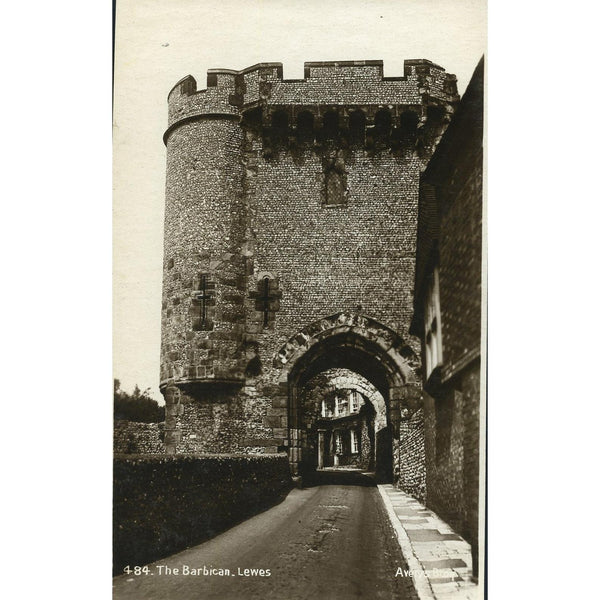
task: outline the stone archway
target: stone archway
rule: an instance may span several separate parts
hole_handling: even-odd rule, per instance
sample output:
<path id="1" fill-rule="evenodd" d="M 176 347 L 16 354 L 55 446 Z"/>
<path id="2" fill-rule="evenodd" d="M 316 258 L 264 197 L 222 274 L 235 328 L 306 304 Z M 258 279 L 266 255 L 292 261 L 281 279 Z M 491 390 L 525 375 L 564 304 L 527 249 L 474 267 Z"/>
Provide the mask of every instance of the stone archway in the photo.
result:
<path id="1" fill-rule="evenodd" d="M 347 468 L 373 472 L 377 463 L 377 446 L 376 442 L 379 432 L 387 428 L 387 408 L 385 400 L 377 388 L 365 377 L 349 369 L 337 367 L 323 371 L 315 376 L 298 389 L 299 426 L 306 434 L 306 440 L 302 449 L 303 461 L 309 472 L 335 467 Z"/>
<path id="2" fill-rule="evenodd" d="M 343 312 L 316 321 L 291 338 L 279 351 L 274 360 L 274 367 L 279 370 L 279 394 L 273 400 L 273 406 L 281 410 L 285 407 L 287 414 L 289 457 L 292 473 L 299 476 L 304 465 L 302 454 L 304 433 L 299 418 L 298 389 L 314 375 L 332 367 L 348 368 L 365 377 L 377 388 L 385 399 L 387 411 L 387 435 L 390 440 L 382 443 L 387 449 L 381 456 L 387 455 L 387 460 L 378 465 L 378 474 L 385 479 L 391 479 L 393 458 L 392 453 L 392 440 L 398 438 L 398 428 L 401 420 L 409 418 L 420 405 L 421 394 L 419 381 L 414 371 L 419 359 L 399 335 L 381 323 L 361 314 Z"/>

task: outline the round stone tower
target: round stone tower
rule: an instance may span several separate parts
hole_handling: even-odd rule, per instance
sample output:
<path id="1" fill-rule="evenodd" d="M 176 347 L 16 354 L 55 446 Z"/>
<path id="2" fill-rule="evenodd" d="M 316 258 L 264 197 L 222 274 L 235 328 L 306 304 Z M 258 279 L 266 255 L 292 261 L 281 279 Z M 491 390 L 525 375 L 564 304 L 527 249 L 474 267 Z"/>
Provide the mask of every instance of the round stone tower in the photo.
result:
<path id="1" fill-rule="evenodd" d="M 235 94 L 236 73 L 226 70 L 211 70 L 208 75 L 208 88 L 197 92 L 194 78 L 189 76 L 178 82 L 169 94 L 169 126 L 164 136 L 167 152 L 162 315 L 161 388 L 167 400 L 166 443 L 168 448 L 177 443 L 176 420 L 182 411 L 172 406 L 181 397 L 179 393 L 167 393 L 168 386 L 176 386 L 181 391 L 200 391 L 206 382 L 228 386 L 242 380 L 243 374 L 239 366 L 239 348 L 243 330 L 243 302 L 245 290 L 244 262 L 241 253 L 244 232 L 241 195 L 242 173 L 241 154 L 242 138 L 239 111 L 231 102 Z"/>

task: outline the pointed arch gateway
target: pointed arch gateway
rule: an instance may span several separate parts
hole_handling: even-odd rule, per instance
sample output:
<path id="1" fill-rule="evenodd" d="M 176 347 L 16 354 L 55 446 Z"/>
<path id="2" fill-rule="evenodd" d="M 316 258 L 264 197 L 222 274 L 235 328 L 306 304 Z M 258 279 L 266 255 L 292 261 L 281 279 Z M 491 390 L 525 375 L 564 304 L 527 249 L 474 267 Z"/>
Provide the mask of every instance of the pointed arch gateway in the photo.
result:
<path id="1" fill-rule="evenodd" d="M 387 425 L 381 432 L 377 442 L 378 446 L 376 471 L 379 481 L 392 481 L 393 475 L 394 455 L 400 422 L 411 417 L 421 404 L 421 389 L 415 370 L 419 365 L 419 360 L 413 351 L 397 333 L 373 319 L 361 314 L 342 312 L 316 321 L 288 340 L 276 355 L 273 366 L 279 370 L 279 396 L 272 401 L 274 406 L 287 407 L 288 442 L 290 466 L 293 474 L 297 476 L 315 467 L 303 461 L 303 450 L 306 444 L 306 435 L 300 415 L 299 391 L 311 378 L 328 369 L 335 368 L 349 369 L 368 379 L 378 390 L 385 400 Z"/>

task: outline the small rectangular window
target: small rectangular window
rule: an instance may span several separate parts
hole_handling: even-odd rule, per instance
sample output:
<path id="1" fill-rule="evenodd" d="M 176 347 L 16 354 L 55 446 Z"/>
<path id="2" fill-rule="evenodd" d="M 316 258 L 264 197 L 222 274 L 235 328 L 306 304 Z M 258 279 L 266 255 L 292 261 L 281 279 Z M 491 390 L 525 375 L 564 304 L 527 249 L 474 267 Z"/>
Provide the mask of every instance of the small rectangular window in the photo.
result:
<path id="1" fill-rule="evenodd" d="M 357 431 L 353 429 L 350 432 L 351 447 L 351 451 L 353 454 L 357 454 L 359 452 Z"/>

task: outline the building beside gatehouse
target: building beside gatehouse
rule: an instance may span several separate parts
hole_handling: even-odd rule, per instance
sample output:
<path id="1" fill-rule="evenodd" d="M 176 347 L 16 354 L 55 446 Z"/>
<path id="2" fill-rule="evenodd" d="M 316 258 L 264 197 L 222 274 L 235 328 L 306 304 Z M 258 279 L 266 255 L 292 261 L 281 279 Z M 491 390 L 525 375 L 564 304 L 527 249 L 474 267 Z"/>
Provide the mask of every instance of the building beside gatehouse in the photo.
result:
<path id="1" fill-rule="evenodd" d="M 293 474 L 308 472 L 328 463 L 353 464 L 376 471 L 381 480 L 392 480 L 420 499 L 425 499 L 425 417 L 421 387 L 420 333 L 411 334 L 421 176 L 454 115 L 459 102 L 455 77 L 428 60 L 405 60 L 403 76 L 384 78 L 382 61 L 306 62 L 304 79 L 284 80 L 281 63 L 263 63 L 240 71 L 210 69 L 206 89 L 199 90 L 191 75 L 178 82 L 168 95 L 168 127 L 164 135 L 167 152 L 161 363 L 161 388 L 166 400 L 165 445 L 167 453 L 246 453 L 287 452 Z M 325 404 L 314 395 L 319 386 L 332 393 Z M 353 393 L 360 394 L 357 412 L 351 411 Z"/>
<path id="2" fill-rule="evenodd" d="M 483 148 L 483 113 L 484 62 L 482 57 L 452 120 L 421 177 L 415 280 L 414 315 L 410 331 L 421 338 L 425 436 L 427 503 L 472 545 L 474 576 L 478 571 L 479 491 L 482 316 L 482 234 Z"/>

